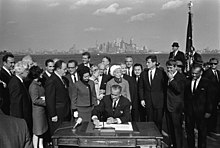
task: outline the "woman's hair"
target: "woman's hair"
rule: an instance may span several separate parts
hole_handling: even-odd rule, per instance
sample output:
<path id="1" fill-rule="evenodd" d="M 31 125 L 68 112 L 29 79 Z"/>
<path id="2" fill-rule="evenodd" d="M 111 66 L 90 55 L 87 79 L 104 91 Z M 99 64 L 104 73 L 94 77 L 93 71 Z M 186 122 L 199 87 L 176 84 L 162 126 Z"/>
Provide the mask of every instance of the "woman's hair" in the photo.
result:
<path id="1" fill-rule="evenodd" d="M 29 71 L 29 77 L 33 79 L 40 78 L 41 73 L 42 75 L 43 70 L 44 69 L 42 69 L 38 66 L 32 66 Z"/>

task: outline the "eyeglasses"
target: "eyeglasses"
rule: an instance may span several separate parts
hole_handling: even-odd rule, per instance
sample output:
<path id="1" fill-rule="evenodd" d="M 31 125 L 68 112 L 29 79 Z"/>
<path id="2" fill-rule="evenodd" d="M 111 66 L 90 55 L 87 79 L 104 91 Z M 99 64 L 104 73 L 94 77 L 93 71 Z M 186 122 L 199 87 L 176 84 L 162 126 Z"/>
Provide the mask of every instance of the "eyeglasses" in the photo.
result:
<path id="1" fill-rule="evenodd" d="M 219 63 L 210 63 L 210 65 L 217 65 Z"/>
<path id="2" fill-rule="evenodd" d="M 182 69 L 183 65 L 177 65 L 177 67 L 181 67 Z"/>
<path id="3" fill-rule="evenodd" d="M 69 69 L 73 69 L 77 67 L 68 67 Z"/>

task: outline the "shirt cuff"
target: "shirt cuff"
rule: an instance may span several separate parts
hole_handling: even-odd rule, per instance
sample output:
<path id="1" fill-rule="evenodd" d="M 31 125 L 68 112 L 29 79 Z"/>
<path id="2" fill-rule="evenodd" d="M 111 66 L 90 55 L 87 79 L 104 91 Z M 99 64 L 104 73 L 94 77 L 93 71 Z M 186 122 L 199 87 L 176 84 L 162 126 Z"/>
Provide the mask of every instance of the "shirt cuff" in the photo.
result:
<path id="1" fill-rule="evenodd" d="M 98 117 L 95 115 L 93 115 L 91 119 L 93 120 L 97 119 L 98 121 Z"/>
<path id="2" fill-rule="evenodd" d="M 123 122 L 119 119 L 121 118 L 116 118 L 118 124 L 121 124 Z"/>

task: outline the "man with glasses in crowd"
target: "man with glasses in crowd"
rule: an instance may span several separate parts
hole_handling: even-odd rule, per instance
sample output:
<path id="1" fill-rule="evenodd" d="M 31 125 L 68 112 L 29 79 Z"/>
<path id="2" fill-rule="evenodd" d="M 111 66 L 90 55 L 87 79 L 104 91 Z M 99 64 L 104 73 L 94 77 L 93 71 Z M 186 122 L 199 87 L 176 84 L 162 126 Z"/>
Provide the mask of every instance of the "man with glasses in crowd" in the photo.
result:
<path id="1" fill-rule="evenodd" d="M 210 68 L 204 72 L 203 76 L 210 80 L 211 81 L 213 85 L 215 90 L 214 93 L 215 97 L 213 101 L 213 105 L 212 116 L 210 118 L 208 125 L 208 132 L 215 135 L 220 135 L 220 133 L 217 132 L 217 109 L 219 106 L 217 105 L 220 105 L 220 87 L 220 82 L 219 80 L 220 76 L 220 72 L 217 68 L 219 62 L 217 58 L 212 58 L 209 60 Z"/>

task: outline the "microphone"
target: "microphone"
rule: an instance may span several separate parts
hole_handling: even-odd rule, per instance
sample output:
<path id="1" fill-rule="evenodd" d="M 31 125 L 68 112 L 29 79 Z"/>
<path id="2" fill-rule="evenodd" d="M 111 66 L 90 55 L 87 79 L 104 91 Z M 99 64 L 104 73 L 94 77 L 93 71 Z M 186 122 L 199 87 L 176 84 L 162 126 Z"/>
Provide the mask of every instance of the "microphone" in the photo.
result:
<path id="1" fill-rule="evenodd" d="M 76 121 L 75 125 L 73 126 L 74 130 L 78 125 L 80 125 L 82 121 L 82 118 L 80 116 Z"/>

